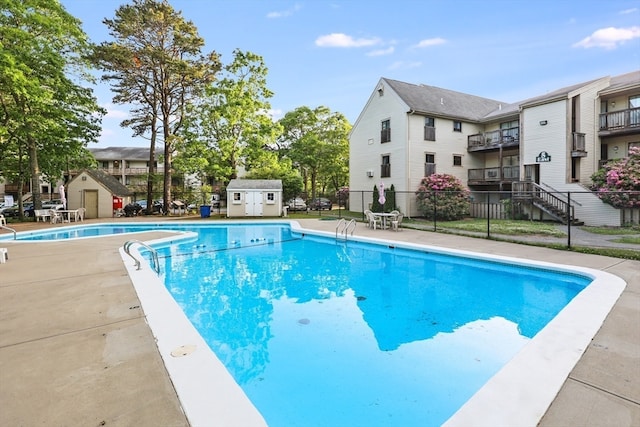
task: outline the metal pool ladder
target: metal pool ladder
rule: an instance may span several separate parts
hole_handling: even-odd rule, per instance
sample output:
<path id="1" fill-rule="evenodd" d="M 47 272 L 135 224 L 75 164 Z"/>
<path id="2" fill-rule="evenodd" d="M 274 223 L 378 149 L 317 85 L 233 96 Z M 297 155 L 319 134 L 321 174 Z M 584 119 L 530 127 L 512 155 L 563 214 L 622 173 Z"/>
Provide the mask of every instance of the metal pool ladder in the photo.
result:
<path id="1" fill-rule="evenodd" d="M 347 240 L 347 235 L 348 233 L 352 235 L 356 227 L 357 223 L 355 219 L 351 219 L 348 223 L 346 221 L 343 217 L 338 223 L 336 227 L 336 240 L 338 239 L 338 235 L 341 234 L 344 236 L 344 240 Z"/>
<path id="2" fill-rule="evenodd" d="M 16 230 L 10 227 L 2 225 L 0 225 L 0 229 L 5 229 L 11 231 L 13 233 L 14 239 L 15 240 L 17 239 L 16 234 Z"/>
<path id="3" fill-rule="evenodd" d="M 138 240 L 130 240 L 125 242 L 123 247 L 126 254 L 130 256 L 135 262 L 136 269 L 140 270 L 141 266 L 141 262 L 135 257 L 130 253 L 130 247 L 134 244 L 138 244 L 146 248 L 152 255 L 152 259 L 153 263 L 152 267 L 157 274 L 160 274 L 160 268 L 159 264 L 157 251 L 148 245 Z"/>

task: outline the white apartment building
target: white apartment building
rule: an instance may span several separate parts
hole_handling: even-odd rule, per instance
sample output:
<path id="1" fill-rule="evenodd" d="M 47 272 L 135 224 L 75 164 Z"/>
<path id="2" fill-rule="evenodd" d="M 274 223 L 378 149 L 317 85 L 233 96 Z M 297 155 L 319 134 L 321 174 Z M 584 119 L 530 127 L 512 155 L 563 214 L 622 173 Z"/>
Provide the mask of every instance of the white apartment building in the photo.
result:
<path id="1" fill-rule="evenodd" d="M 560 203 L 570 207 L 574 217 L 588 225 L 618 225 L 629 220 L 629 212 L 622 212 L 604 203 L 588 190 L 591 175 L 607 160 L 624 157 L 631 146 L 640 145 L 640 70 L 617 76 L 605 77 L 559 89 L 543 95 L 511 104 L 426 85 L 417 85 L 384 78 L 380 79 L 350 132 L 350 207 L 357 211 L 363 204 L 357 191 L 371 191 L 374 185 L 395 188 L 397 208 L 408 215 L 418 216 L 414 193 L 423 177 L 435 173 L 453 174 L 469 188 L 477 201 L 493 202 L 500 198 L 515 198 L 523 194 L 536 194 L 536 199 L 531 208 L 536 217 L 562 220 L 550 204 Z M 482 191 L 494 191 L 493 200 L 487 200 Z M 574 193 L 568 201 L 560 193 Z M 630 216 L 637 221 L 638 213 L 633 211 Z"/>

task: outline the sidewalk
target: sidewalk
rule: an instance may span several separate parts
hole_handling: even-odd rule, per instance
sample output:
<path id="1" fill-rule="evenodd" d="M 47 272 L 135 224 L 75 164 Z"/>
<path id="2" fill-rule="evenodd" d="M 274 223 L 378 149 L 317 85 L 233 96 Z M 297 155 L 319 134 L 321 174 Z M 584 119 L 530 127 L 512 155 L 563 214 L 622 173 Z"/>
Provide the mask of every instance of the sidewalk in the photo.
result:
<path id="1" fill-rule="evenodd" d="M 189 426 L 165 369 L 137 298 L 118 253 L 127 236 L 112 236 L 96 239 L 42 243 L 9 243 L 0 245 L 9 248 L 9 262 L 0 266 L 0 425 L 173 426 Z M 540 426 L 640 426 L 640 276 L 640 262 L 515 244 L 407 229 L 398 232 L 367 229 L 361 222 L 354 231 L 356 235 L 391 239 L 601 269 L 621 277 L 629 284 L 541 422 Z M 337 222 L 316 218 L 297 220 L 305 228 L 334 232 Z M 135 221 L 158 221 L 195 218 L 143 217 Z M 26 222 L 15 227 L 20 231 L 44 226 Z M 151 232 L 135 238 L 141 240 L 153 239 L 159 234 Z"/>

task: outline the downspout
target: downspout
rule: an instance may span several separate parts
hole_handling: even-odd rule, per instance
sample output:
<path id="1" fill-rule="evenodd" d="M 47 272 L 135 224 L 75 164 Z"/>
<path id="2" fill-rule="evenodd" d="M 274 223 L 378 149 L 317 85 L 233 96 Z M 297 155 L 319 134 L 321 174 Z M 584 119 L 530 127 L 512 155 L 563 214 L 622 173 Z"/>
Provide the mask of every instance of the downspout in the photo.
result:
<path id="1" fill-rule="evenodd" d="M 406 216 L 411 219 L 410 209 L 411 205 L 409 195 L 409 191 L 411 179 L 411 171 L 409 162 L 410 152 L 410 117 L 415 114 L 415 110 L 411 109 L 408 113 L 407 128 L 407 144 L 405 152 L 405 171 L 407 171 L 406 183 L 405 200 L 405 207 L 404 211 Z"/>

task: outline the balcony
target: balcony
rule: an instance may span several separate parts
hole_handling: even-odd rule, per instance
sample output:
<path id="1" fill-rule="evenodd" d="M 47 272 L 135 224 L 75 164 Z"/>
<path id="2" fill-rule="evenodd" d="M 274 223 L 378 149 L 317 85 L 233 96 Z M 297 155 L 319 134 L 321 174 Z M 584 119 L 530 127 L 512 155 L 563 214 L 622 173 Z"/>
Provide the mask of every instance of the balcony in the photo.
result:
<path id="1" fill-rule="evenodd" d="M 602 137 L 624 135 L 629 134 L 640 133 L 640 107 L 633 108 L 600 114 L 599 119 L 599 136 Z"/>
<path id="2" fill-rule="evenodd" d="M 519 166 L 502 166 L 502 174 L 500 173 L 501 169 L 500 167 L 473 169 L 468 169 L 468 185 L 482 185 L 493 184 L 501 182 L 510 182 L 519 181 Z"/>
<path id="3" fill-rule="evenodd" d="M 391 128 L 381 129 L 381 143 L 391 142 Z"/>
<path id="4" fill-rule="evenodd" d="M 572 132 L 572 146 L 571 157 L 587 157 L 587 152 L 585 146 L 585 133 Z"/>
<path id="5" fill-rule="evenodd" d="M 478 134 L 470 135 L 468 138 L 468 152 L 482 151 L 487 150 L 496 150 L 501 147 L 505 148 L 510 147 L 517 147 L 519 144 L 519 127 L 504 129 Z"/>

